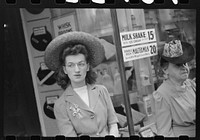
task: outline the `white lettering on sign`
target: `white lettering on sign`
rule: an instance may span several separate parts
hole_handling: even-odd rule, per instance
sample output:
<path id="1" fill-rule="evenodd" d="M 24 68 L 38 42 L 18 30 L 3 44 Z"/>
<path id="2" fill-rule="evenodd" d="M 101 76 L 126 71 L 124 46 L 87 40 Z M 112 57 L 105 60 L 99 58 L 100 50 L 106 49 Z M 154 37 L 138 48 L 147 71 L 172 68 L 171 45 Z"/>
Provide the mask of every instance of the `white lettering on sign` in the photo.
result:
<path id="1" fill-rule="evenodd" d="M 58 35 L 61 35 L 65 33 L 73 31 L 71 27 L 70 29 L 66 29 L 61 31 L 58 31 Z"/>
<path id="2" fill-rule="evenodd" d="M 57 26 L 59 30 L 71 27 L 71 23 L 69 22 L 67 22 L 63 24 Z"/>
<path id="3" fill-rule="evenodd" d="M 46 30 L 45 26 L 41 26 L 43 27 L 37 27 L 33 28 L 34 34 L 35 36 L 40 35 L 46 34 Z"/>
<path id="4" fill-rule="evenodd" d="M 48 104 L 54 104 L 55 102 L 58 98 L 58 96 L 54 95 L 56 96 L 48 96 L 46 97 L 47 103 Z"/>
<path id="5" fill-rule="evenodd" d="M 76 30 L 76 26 L 75 19 L 74 15 L 66 15 L 68 16 L 64 16 L 53 20 L 53 25 L 54 29 L 55 37 L 61 35 L 65 33 L 74 31 Z"/>
<path id="6" fill-rule="evenodd" d="M 105 0 L 92 0 L 92 2 L 100 4 L 105 4 Z M 155 1 L 153 0 L 141 0 L 145 3 L 147 4 L 151 4 Z M 66 0 L 66 2 L 73 3 L 78 3 L 79 0 Z M 178 0 L 173 0 L 171 1 L 175 4 L 178 4 Z M 129 0 L 124 0 L 125 2 L 129 2 Z"/>
<path id="7" fill-rule="evenodd" d="M 147 30 L 142 30 L 134 31 L 124 32 L 120 33 L 120 36 L 122 47 L 127 46 L 135 45 L 137 44 L 141 44 L 149 42 L 155 42 L 156 40 L 155 29 L 145 29 Z"/>
<path id="8" fill-rule="evenodd" d="M 153 0 L 141 0 L 145 3 L 147 4 L 151 4 L 155 1 Z"/>
<path id="9" fill-rule="evenodd" d="M 141 45 L 135 46 L 133 46 L 125 48 L 122 48 L 123 55 L 124 61 L 125 62 L 134 60 L 148 57 L 152 56 L 157 55 L 158 51 L 157 53 L 157 43 L 150 43 Z"/>
<path id="10" fill-rule="evenodd" d="M 105 4 L 105 0 L 92 0 L 92 2 L 100 4 Z"/>
<path id="11" fill-rule="evenodd" d="M 155 1 L 153 0 L 141 0 L 145 3 L 147 4 L 151 4 Z M 171 1 L 175 4 L 178 4 L 178 0 L 173 0 Z M 125 2 L 129 2 L 129 0 L 125 0 Z"/>
<path id="12" fill-rule="evenodd" d="M 78 3 L 79 0 L 66 0 L 66 2 L 73 3 Z"/>
<path id="13" fill-rule="evenodd" d="M 92 0 L 92 2 L 100 4 L 105 4 L 105 0 Z M 78 3 L 79 0 L 66 0 L 66 2 L 73 3 Z"/>

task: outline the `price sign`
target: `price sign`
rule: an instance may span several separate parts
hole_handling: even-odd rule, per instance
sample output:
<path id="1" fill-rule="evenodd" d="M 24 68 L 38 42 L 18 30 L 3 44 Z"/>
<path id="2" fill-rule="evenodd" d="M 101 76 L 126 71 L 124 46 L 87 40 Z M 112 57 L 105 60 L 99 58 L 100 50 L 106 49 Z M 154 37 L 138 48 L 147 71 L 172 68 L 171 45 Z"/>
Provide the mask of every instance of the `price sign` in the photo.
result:
<path id="1" fill-rule="evenodd" d="M 152 132 L 151 128 L 147 128 L 147 129 L 139 132 L 139 134 L 143 137 L 154 137 L 155 135 L 153 131 Z"/>
<path id="2" fill-rule="evenodd" d="M 147 30 L 143 30 L 133 31 L 120 33 L 120 38 L 122 46 L 122 47 L 135 45 L 154 42 L 156 41 L 156 38 L 155 29 L 145 29 Z"/>
<path id="3" fill-rule="evenodd" d="M 46 98 L 47 104 L 54 104 L 55 102 L 59 97 L 60 96 L 55 95 L 57 96 L 47 96 Z"/>
<path id="4" fill-rule="evenodd" d="M 40 35 L 46 34 L 46 27 L 44 26 L 40 27 L 35 27 L 33 28 L 33 32 L 35 36 Z"/>
<path id="5" fill-rule="evenodd" d="M 129 47 L 125 48 L 122 48 L 123 58 L 124 56 L 124 62 L 130 61 L 134 60 L 148 57 L 152 56 L 157 55 L 158 51 L 157 50 L 157 43 L 147 43 L 149 44 L 145 44 L 134 46 Z"/>
<path id="6" fill-rule="evenodd" d="M 45 50 L 47 46 L 50 42 L 52 39 L 52 37 L 49 31 L 47 31 L 47 27 L 45 26 L 41 26 L 43 27 L 35 27 L 33 28 L 33 32 L 31 36 L 31 39 L 30 40 L 33 47 L 34 48 L 39 51 L 45 51 Z"/>

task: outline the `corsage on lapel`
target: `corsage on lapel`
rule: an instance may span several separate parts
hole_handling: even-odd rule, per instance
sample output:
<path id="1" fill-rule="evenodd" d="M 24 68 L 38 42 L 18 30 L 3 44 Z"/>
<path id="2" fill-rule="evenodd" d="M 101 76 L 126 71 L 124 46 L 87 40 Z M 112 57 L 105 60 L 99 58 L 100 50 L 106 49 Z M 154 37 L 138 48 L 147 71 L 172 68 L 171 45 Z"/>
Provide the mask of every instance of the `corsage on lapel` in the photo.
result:
<path id="1" fill-rule="evenodd" d="M 80 109 L 77 104 L 72 104 L 74 105 L 70 106 L 70 110 L 74 111 L 72 113 L 73 117 L 78 117 L 76 118 L 80 119 L 84 116 L 81 115 Z"/>

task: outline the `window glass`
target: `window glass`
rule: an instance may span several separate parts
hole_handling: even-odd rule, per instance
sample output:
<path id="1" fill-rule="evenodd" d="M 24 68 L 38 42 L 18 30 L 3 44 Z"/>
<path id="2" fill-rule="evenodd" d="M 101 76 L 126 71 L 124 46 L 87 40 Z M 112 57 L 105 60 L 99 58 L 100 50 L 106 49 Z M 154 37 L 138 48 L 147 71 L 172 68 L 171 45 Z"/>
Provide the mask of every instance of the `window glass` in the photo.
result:
<path id="1" fill-rule="evenodd" d="M 158 39 L 157 37 L 158 42 L 167 41 L 175 38 L 191 43 L 196 49 L 196 10 L 192 9 L 145 9 L 145 16 L 146 28 L 155 28 L 156 32 Z M 164 79 L 162 70 L 161 69 L 160 70 L 157 62 L 158 60 L 158 56 L 153 56 L 155 57 L 151 57 L 153 74 L 155 84 L 155 88 L 156 88 L 162 83 L 163 79 Z M 196 59 L 195 59 L 190 62 L 189 63 L 190 68 L 193 73 L 191 73 L 190 77 L 191 79 L 195 77 L 196 65 Z"/>

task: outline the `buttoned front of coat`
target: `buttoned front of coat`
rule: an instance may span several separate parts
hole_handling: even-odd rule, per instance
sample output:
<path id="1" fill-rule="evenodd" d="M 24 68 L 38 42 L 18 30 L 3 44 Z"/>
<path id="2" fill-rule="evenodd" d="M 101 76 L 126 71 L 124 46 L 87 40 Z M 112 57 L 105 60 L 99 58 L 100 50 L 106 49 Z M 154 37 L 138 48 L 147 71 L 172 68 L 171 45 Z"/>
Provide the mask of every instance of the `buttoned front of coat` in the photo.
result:
<path id="1" fill-rule="evenodd" d="M 87 106 L 85 103 L 73 89 L 71 86 L 68 87 L 60 98 L 55 102 L 54 109 L 54 113 L 58 123 L 59 131 L 60 129 L 60 134 L 65 136 L 68 137 L 74 137 L 82 135 L 88 135 L 93 137 L 98 136 L 103 136 L 103 137 L 109 133 L 108 126 L 111 124 L 117 123 L 118 121 L 109 94 L 107 90 L 104 86 L 98 85 L 87 85 L 90 106 Z"/>

